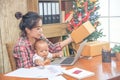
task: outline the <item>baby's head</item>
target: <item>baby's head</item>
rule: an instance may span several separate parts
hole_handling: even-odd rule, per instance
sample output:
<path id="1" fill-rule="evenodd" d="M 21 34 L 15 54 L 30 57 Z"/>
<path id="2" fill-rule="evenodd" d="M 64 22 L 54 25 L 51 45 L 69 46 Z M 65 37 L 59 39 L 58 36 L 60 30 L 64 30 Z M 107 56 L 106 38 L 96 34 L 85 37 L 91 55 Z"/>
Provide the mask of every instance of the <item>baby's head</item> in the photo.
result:
<path id="1" fill-rule="evenodd" d="M 36 41 L 35 44 L 34 48 L 35 48 L 36 53 L 40 56 L 45 58 L 46 57 L 47 57 L 49 50 L 49 48 L 47 42 L 43 40 L 40 39 Z"/>

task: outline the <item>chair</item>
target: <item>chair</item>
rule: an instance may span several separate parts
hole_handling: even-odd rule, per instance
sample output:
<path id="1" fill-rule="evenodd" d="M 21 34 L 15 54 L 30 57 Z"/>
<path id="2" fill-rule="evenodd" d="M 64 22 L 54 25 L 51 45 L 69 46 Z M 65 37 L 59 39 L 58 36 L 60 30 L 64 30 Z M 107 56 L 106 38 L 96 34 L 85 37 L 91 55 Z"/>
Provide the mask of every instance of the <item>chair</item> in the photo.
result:
<path id="1" fill-rule="evenodd" d="M 13 51 L 14 43 L 6 43 L 6 47 L 8 55 L 8 56 L 10 63 L 11 69 L 12 71 L 16 69 L 16 64 L 15 60 L 13 56 Z"/>

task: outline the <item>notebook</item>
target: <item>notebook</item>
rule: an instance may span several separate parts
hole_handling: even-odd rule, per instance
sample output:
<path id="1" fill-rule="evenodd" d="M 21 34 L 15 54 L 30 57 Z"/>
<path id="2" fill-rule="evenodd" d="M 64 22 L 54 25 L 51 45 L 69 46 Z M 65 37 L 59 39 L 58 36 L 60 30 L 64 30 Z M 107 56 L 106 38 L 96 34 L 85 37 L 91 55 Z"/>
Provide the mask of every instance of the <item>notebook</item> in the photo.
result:
<path id="1" fill-rule="evenodd" d="M 76 67 L 69 69 L 65 70 L 67 69 L 63 70 L 64 75 L 65 74 L 68 75 L 77 79 L 78 80 L 80 80 L 84 78 L 90 77 L 95 75 L 95 73 L 90 71 L 86 70 Z M 88 80 L 89 80 L 89 79 L 88 78 Z"/>
<path id="2" fill-rule="evenodd" d="M 57 58 L 53 61 L 50 63 L 53 65 L 72 65 L 78 60 L 80 56 L 84 46 L 86 45 L 84 44 L 88 41 L 86 40 L 84 40 L 84 41 L 80 43 L 79 49 L 77 51 L 76 55 L 73 57 L 65 57 Z"/>

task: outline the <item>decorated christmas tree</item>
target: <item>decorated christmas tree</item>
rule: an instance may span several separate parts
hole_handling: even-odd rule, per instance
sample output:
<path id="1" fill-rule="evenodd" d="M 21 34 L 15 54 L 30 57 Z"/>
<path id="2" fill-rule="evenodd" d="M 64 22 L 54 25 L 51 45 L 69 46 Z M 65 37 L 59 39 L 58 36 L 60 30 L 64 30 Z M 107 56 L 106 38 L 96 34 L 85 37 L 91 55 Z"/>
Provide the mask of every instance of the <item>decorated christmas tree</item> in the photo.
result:
<path id="1" fill-rule="evenodd" d="M 70 12 L 66 14 L 65 18 L 66 22 L 68 22 L 67 32 L 70 33 L 75 29 L 76 29 L 82 25 L 84 23 L 88 21 L 90 21 L 93 26 L 95 27 L 95 31 L 90 35 L 86 38 L 89 42 L 90 41 L 96 40 L 100 37 L 104 36 L 101 28 L 99 31 L 97 28 L 100 24 L 100 22 L 98 20 L 99 16 L 100 16 L 98 12 L 99 7 L 100 9 L 99 5 L 98 0 L 74 0 L 72 1 L 73 3 L 72 10 Z"/>

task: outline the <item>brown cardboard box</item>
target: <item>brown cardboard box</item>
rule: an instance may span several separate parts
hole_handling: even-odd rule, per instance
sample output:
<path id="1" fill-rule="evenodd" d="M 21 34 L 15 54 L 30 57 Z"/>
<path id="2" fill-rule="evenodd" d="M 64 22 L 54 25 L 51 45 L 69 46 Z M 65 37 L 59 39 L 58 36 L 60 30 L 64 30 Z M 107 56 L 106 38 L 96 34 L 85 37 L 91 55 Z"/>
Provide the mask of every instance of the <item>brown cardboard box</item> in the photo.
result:
<path id="1" fill-rule="evenodd" d="M 75 43 L 79 43 L 80 42 L 87 37 L 93 32 L 95 31 L 95 29 L 90 22 L 91 21 L 88 21 L 84 23 L 76 29 L 71 32 L 73 33 L 70 34 L 72 38 Z"/>
<path id="2" fill-rule="evenodd" d="M 81 54 L 83 56 L 96 56 L 101 54 L 103 52 L 101 52 L 103 47 L 103 49 L 105 49 L 110 50 L 110 46 L 109 42 L 98 41 L 94 41 L 92 42 L 87 42 Z"/>

